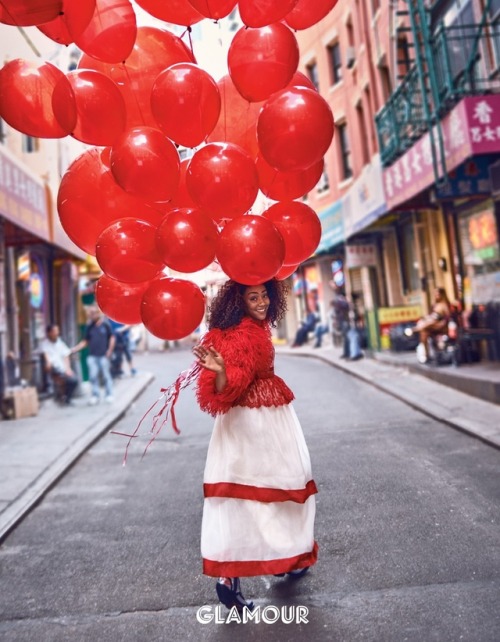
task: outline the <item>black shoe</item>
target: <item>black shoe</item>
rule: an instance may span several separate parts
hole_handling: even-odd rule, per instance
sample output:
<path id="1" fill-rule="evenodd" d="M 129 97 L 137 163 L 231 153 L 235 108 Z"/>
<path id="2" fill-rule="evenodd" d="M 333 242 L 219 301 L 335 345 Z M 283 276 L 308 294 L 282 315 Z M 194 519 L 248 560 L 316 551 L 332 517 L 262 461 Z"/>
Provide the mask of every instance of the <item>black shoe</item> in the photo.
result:
<path id="1" fill-rule="evenodd" d="M 279 573 L 281 574 L 275 574 L 272 576 L 277 577 L 283 577 L 287 574 L 283 573 Z"/>
<path id="2" fill-rule="evenodd" d="M 306 567 L 304 568 L 292 571 L 288 573 L 287 573 L 291 578 L 298 579 L 302 577 L 308 572 L 310 567 Z"/>
<path id="3" fill-rule="evenodd" d="M 225 583 L 219 580 L 216 585 L 216 589 L 219 601 L 229 609 L 235 607 L 241 613 L 245 607 L 252 611 L 254 607 L 254 603 L 246 600 L 241 594 L 239 578 L 229 578 L 232 586 L 229 586 Z"/>

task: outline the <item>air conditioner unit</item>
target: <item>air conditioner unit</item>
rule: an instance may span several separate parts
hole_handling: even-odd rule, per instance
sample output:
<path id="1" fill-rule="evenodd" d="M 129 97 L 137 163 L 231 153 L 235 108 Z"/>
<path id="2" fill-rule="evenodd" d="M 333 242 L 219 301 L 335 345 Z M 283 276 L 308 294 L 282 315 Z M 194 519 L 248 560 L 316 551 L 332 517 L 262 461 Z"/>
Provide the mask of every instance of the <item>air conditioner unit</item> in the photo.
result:
<path id="1" fill-rule="evenodd" d="M 355 49 L 352 45 L 346 48 L 345 56 L 346 66 L 348 69 L 352 68 L 356 61 Z"/>

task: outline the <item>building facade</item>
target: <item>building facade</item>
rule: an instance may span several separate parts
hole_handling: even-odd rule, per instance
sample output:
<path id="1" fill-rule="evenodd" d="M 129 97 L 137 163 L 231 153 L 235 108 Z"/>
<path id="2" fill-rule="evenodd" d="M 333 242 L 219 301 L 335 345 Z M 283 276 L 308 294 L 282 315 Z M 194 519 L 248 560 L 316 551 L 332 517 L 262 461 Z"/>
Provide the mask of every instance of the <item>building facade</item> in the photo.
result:
<path id="1" fill-rule="evenodd" d="M 450 299 L 460 300 L 470 312 L 488 307 L 490 317 L 480 320 L 498 329 L 495 313 L 499 298 L 498 182 L 499 126 L 499 1 L 459 0 L 339 1 L 333 11 L 318 25 L 298 35 L 302 55 L 301 65 L 331 106 L 336 120 L 336 135 L 327 157 L 326 178 L 307 198 L 322 219 L 323 237 L 314 262 L 321 270 L 327 285 L 331 269 L 343 260 L 347 291 L 365 322 L 370 347 L 375 349 L 388 348 L 391 324 L 412 321 L 429 310 L 435 287 L 444 287 Z M 332 292 L 323 284 L 326 299 Z"/>

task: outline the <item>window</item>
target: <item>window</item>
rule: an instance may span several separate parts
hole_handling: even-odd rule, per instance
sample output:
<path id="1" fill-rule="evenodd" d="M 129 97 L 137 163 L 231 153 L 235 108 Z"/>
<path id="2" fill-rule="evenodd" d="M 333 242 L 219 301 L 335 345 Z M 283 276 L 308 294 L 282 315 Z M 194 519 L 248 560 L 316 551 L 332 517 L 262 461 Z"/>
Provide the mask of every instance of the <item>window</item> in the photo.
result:
<path id="1" fill-rule="evenodd" d="M 31 153 L 39 151 L 39 139 L 28 135 L 23 135 L 22 140 L 22 151 L 27 153 Z"/>
<path id="2" fill-rule="evenodd" d="M 342 64 L 340 46 L 338 42 L 328 46 L 328 53 L 330 64 L 331 75 L 332 85 L 339 83 L 342 79 Z"/>
<path id="3" fill-rule="evenodd" d="M 318 69 L 316 61 L 313 61 L 306 66 L 307 75 L 308 77 L 314 85 L 317 91 L 318 89 L 319 92 L 319 78 Z"/>
<path id="4" fill-rule="evenodd" d="M 392 85 L 390 73 L 389 69 L 385 64 L 379 68 L 380 73 L 382 90 L 383 94 L 383 102 L 386 103 L 390 97 L 392 93 Z"/>
<path id="5" fill-rule="evenodd" d="M 409 46 L 408 42 L 406 38 L 398 38 L 397 43 L 397 55 L 398 73 L 400 77 L 404 77 L 409 71 L 411 66 L 411 62 L 409 50 Z"/>
<path id="6" fill-rule="evenodd" d="M 356 108 L 357 115 L 361 146 L 361 150 L 363 165 L 367 165 L 370 160 L 369 156 L 368 141 L 368 135 L 365 121 L 365 117 L 363 108 L 360 103 Z"/>
<path id="7" fill-rule="evenodd" d="M 492 23 L 492 38 L 494 45 L 496 63 L 497 71 L 500 65 L 500 0 L 491 0 L 490 10 L 490 14 Z"/>
<path id="8" fill-rule="evenodd" d="M 351 150 L 350 148 L 346 124 L 340 124 L 337 128 L 339 144 L 340 145 L 341 159 L 342 163 L 343 179 L 349 179 L 353 174 L 351 160 Z"/>
<path id="9" fill-rule="evenodd" d="M 380 7 L 380 0 L 371 0 L 372 8 L 372 13 L 375 14 L 378 10 Z"/>
<path id="10" fill-rule="evenodd" d="M 318 194 L 320 194 L 329 190 L 330 187 L 328 175 L 325 165 L 323 172 L 316 186 L 316 190 Z"/>

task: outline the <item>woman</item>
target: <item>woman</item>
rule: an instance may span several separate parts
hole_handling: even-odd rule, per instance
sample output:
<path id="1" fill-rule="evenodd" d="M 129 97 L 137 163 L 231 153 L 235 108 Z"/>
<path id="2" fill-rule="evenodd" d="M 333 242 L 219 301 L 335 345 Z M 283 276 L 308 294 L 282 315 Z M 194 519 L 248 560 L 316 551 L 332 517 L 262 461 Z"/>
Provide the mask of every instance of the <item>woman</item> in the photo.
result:
<path id="1" fill-rule="evenodd" d="M 197 396 L 201 409 L 217 417 L 208 451 L 204 480 L 204 504 L 201 541 L 204 574 L 219 578 L 216 587 L 219 600 L 229 608 L 234 606 L 239 610 L 254 607 L 241 594 L 239 576 L 273 575 L 301 577 L 316 560 L 318 548 L 313 536 L 316 486 L 312 478 L 309 454 L 299 422 L 291 405 L 294 396 L 283 380 L 274 374 L 274 353 L 270 330 L 284 315 L 286 308 L 286 292 L 284 284 L 273 279 L 261 285 L 247 286 L 229 280 L 221 289 L 210 307 L 207 333 L 200 344 L 193 349 L 202 368 L 197 385 Z"/>
<path id="2" fill-rule="evenodd" d="M 434 294 L 434 303 L 430 314 L 418 321 L 415 328 L 419 335 L 419 346 L 417 346 L 417 355 L 421 363 L 426 363 L 429 358 L 429 349 L 428 342 L 429 338 L 441 334 L 446 333 L 451 311 L 451 305 L 444 288 L 440 287 L 435 289 Z"/>

